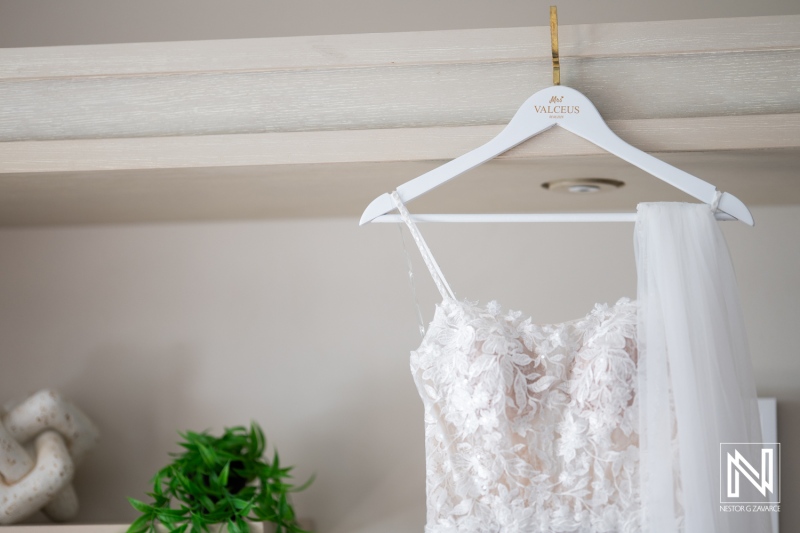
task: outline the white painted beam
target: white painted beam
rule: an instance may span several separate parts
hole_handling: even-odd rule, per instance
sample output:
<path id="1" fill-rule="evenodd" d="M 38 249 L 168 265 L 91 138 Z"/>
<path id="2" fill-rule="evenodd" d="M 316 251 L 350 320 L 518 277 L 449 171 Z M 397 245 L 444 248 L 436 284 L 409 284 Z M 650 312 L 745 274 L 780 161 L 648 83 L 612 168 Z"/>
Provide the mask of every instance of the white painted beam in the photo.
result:
<path id="1" fill-rule="evenodd" d="M 549 27 L 166 43 L 150 43 L 0 50 L 0 225 L 65 224 L 278 217 L 356 216 L 372 197 L 481 144 L 497 133 L 529 95 L 551 82 Z M 796 169 L 800 161 L 800 16 L 569 26 L 560 27 L 563 82 L 586 93 L 621 138 L 731 192 L 749 203 L 800 203 Z M 535 138 L 420 203 L 435 202 L 437 210 L 560 211 L 627 208 L 641 200 L 681 198 L 583 140 L 557 129 Z M 620 194 L 587 201 L 542 194 L 541 181 L 590 175 L 621 178 L 629 183 Z"/>
<path id="2" fill-rule="evenodd" d="M 167 169 L 186 168 L 291 165 L 311 165 L 341 163 L 374 163 L 404 161 L 428 161 L 452 159 L 486 142 L 501 130 L 503 126 L 466 126 L 462 127 L 410 128 L 192 136 L 4 142 L 0 144 L 0 174 L 38 172 Z M 648 152 L 705 152 L 786 148 L 800 148 L 800 113 L 783 115 L 750 115 L 714 117 L 609 121 L 610 127 L 628 142 Z M 603 150 L 576 136 L 557 128 L 534 138 L 501 156 L 501 159 L 532 159 L 544 157 L 567 157 L 603 154 Z"/>
<path id="3" fill-rule="evenodd" d="M 247 134 L 273 132 L 368 129 L 450 127 L 505 124 L 528 96 L 551 81 L 547 27 L 529 28 L 427 32 L 209 42 L 153 43 L 0 50 L 0 141 Z M 800 16 L 564 26 L 561 30 L 563 83 L 585 92 L 607 120 L 800 113 L 796 89 L 800 81 Z"/>

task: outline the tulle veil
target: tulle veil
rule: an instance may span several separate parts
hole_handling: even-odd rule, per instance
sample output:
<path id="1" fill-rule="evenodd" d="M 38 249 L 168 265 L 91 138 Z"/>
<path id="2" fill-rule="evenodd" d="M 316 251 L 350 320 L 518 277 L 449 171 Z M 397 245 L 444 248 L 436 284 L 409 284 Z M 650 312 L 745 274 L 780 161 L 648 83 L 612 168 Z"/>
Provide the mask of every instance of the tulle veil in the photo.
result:
<path id="1" fill-rule="evenodd" d="M 734 271 L 724 237 L 714 216 L 714 208 L 708 204 L 670 203 L 640 203 L 634 234 L 638 281 L 638 400 L 640 407 L 640 465 L 643 533 L 769 533 L 771 527 L 768 513 L 722 512 L 720 504 L 720 443 L 761 442 L 761 434 L 755 384 Z"/>

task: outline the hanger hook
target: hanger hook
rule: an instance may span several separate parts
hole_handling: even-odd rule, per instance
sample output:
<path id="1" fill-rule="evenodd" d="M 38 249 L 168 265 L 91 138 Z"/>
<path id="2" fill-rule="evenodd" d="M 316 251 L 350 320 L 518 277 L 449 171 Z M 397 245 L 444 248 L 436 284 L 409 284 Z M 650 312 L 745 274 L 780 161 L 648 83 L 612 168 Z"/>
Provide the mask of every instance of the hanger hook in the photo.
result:
<path id="1" fill-rule="evenodd" d="M 550 19 L 551 41 L 553 72 L 553 81 L 554 85 L 560 85 L 560 67 L 558 41 L 558 31 L 557 6 L 550 6 Z"/>

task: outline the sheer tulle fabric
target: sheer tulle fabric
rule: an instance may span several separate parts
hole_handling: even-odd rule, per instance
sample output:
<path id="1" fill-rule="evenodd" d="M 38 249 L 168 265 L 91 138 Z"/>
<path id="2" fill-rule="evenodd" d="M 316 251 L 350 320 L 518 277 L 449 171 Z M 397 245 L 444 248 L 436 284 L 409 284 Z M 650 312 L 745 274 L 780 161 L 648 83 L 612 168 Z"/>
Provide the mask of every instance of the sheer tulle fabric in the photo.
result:
<path id="1" fill-rule="evenodd" d="M 635 236 L 638 283 L 638 373 L 641 489 L 643 514 L 643 530 L 652 533 L 706 533 L 767 533 L 770 529 L 768 513 L 720 513 L 720 442 L 761 442 L 758 407 L 751 363 L 734 273 L 724 237 L 710 207 L 705 204 L 653 203 L 639 205 Z"/>
<path id="2" fill-rule="evenodd" d="M 752 513 L 719 514 L 719 442 L 759 442 L 759 421 L 752 375 L 733 273 L 725 244 L 709 206 L 688 204 L 641 204 L 635 230 L 640 304 L 623 298 L 613 306 L 599 305 L 585 317 L 565 324 L 537 325 L 520 312 L 503 312 L 494 301 L 485 306 L 456 300 L 440 269 L 396 192 L 392 195 L 443 297 L 420 347 L 411 354 L 411 370 L 425 408 L 427 516 L 426 533 L 679 533 L 767 533 L 768 520 Z"/>

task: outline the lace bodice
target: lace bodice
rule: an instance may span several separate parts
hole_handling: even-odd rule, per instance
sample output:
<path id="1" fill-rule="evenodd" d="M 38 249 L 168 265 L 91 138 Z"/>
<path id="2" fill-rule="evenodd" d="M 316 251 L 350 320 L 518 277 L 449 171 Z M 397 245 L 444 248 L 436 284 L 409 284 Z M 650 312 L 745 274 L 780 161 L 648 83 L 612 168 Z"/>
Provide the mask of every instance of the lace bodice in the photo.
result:
<path id="1" fill-rule="evenodd" d="M 539 326 L 518 312 L 503 313 L 495 302 L 483 307 L 447 299 L 439 307 L 420 348 L 411 354 L 411 369 L 425 408 L 428 513 L 426 533 L 482 532 L 639 532 L 637 411 L 635 406 L 636 360 L 635 346 L 636 304 L 624 298 L 611 307 L 599 305 L 584 319 L 563 324 Z"/>
<path id="2" fill-rule="evenodd" d="M 426 533 L 545 533 L 568 532 L 595 533 L 640 533 L 639 470 L 636 388 L 636 303 L 624 298 L 612 306 L 598 305 L 584 318 L 558 325 L 537 325 L 519 312 L 504 312 L 494 301 L 484 307 L 455 299 L 438 266 L 396 193 L 392 196 L 411 231 L 443 297 L 420 347 L 411 353 L 411 370 L 425 409 L 427 517 Z"/>

